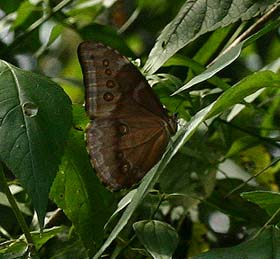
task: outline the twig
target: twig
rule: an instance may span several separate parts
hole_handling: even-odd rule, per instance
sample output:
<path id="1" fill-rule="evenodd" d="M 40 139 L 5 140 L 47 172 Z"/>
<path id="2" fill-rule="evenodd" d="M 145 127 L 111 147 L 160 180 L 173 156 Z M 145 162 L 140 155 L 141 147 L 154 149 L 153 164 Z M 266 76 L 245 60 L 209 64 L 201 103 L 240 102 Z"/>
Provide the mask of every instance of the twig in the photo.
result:
<path id="1" fill-rule="evenodd" d="M 225 49 L 219 54 L 219 56 L 214 59 L 208 66 L 215 62 L 220 56 L 227 52 L 232 48 L 234 47 L 239 43 L 248 37 L 256 31 L 258 27 L 265 23 L 265 22 L 271 18 L 278 9 L 279 8 L 279 4 L 277 4 L 274 6 L 266 13 L 251 26 L 245 31 L 237 38 Z"/>
<path id="2" fill-rule="evenodd" d="M 119 34 L 121 34 L 128 29 L 128 28 L 137 18 L 138 17 L 141 10 L 142 9 L 139 8 L 135 9 L 135 10 L 129 18 L 122 26 L 118 31 Z"/>
<path id="3" fill-rule="evenodd" d="M 278 148 L 280 148 L 280 144 L 278 143 L 274 140 L 270 138 L 261 136 L 244 128 L 238 126 L 232 123 L 219 118 L 217 120 L 222 123 L 228 125 L 233 128 L 245 133 L 256 138 L 265 143 L 269 143 L 269 144 L 274 146 Z"/>
<path id="4" fill-rule="evenodd" d="M 239 185 L 228 193 L 224 198 L 228 198 L 231 194 L 240 189 L 253 179 L 260 175 L 261 174 L 272 166 L 279 162 L 280 160 L 280 158 L 277 159 L 271 163 L 266 167 L 264 168 L 260 171 L 247 179 L 246 181 Z"/>

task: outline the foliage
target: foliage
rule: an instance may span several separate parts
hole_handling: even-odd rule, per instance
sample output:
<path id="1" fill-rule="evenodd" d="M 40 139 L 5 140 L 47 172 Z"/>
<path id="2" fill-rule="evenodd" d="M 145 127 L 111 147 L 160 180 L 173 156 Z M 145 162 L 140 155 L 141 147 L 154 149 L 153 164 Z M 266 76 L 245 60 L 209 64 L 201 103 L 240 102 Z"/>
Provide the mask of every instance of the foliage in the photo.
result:
<path id="1" fill-rule="evenodd" d="M 280 73 L 279 1 L 233 0 L 213 1 L 197 0 L 134 0 L 89 1 L 83 0 L 42 1 L 13 0 L 0 2 L 0 139 L 0 258 L 105 258 L 278 258 L 279 228 L 279 149 Z M 113 47 L 137 64 L 141 56 L 143 72 L 161 101 L 171 113 L 177 114 L 178 129 L 160 162 L 148 173 L 137 187 L 112 194 L 99 182 L 89 161 L 84 142 L 84 131 L 88 121 L 83 109 L 84 95 L 82 76 L 76 53 L 78 44 L 84 40 L 96 40 Z"/>

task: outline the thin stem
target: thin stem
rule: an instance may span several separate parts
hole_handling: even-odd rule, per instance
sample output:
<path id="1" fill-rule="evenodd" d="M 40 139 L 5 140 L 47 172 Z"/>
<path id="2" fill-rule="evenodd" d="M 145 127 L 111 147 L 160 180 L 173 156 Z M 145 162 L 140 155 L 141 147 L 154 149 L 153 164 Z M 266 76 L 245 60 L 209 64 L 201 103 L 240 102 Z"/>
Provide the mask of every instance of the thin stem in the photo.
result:
<path id="1" fill-rule="evenodd" d="M 128 28 L 137 18 L 138 17 L 141 10 L 142 9 L 139 8 L 135 9 L 131 16 L 129 18 L 122 26 L 118 31 L 119 35 L 120 34 L 127 30 Z"/>
<path id="2" fill-rule="evenodd" d="M 208 66 L 212 64 L 222 55 L 234 47 L 239 43 L 247 38 L 251 35 L 261 26 L 270 19 L 274 15 L 277 10 L 278 12 L 279 4 L 276 4 L 266 13 L 251 26 L 245 31 L 237 38 L 225 49 L 221 52 L 219 56 L 212 61 Z"/>
<path id="3" fill-rule="evenodd" d="M 252 240 L 259 236 L 261 233 L 262 232 L 266 229 L 269 225 L 279 213 L 280 212 L 280 208 L 279 207 L 276 211 L 264 225 L 265 226 L 261 227 L 262 228 L 258 230 L 260 231 L 256 231 L 258 232 L 251 238 Z"/>
<path id="4" fill-rule="evenodd" d="M 6 195 L 9 202 L 19 224 L 24 234 L 28 244 L 29 250 L 32 255 L 36 254 L 35 246 L 31 235 L 27 225 L 23 216 L 19 209 L 19 208 L 8 186 L 4 173 L 4 171 L 8 170 L 5 165 L 1 162 L 0 163 L 0 186 L 3 191 Z"/>
<path id="5" fill-rule="evenodd" d="M 280 148 L 280 144 L 278 143 L 274 140 L 270 138 L 261 136 L 244 128 L 242 128 L 232 123 L 219 118 L 217 120 L 222 123 L 228 125 L 233 128 L 245 133 L 251 136 L 255 137 L 261 141 L 265 143 L 269 143 L 269 144 L 278 148 Z"/>
<path id="6" fill-rule="evenodd" d="M 19 35 L 18 37 L 25 37 L 27 33 L 28 34 L 35 30 L 39 27 L 56 13 L 63 9 L 63 8 L 71 2 L 74 0 L 64 0 L 61 2 L 53 8 L 50 12 L 50 13 L 45 16 L 42 17 L 36 21 L 28 28 L 27 29 L 23 34 L 24 34 L 23 36 Z"/>
<path id="7" fill-rule="evenodd" d="M 234 41 L 231 44 L 228 48 L 223 51 L 223 53 L 227 52 L 230 49 L 235 46 L 243 40 L 245 39 L 254 33 L 257 29 L 258 28 L 268 20 L 274 15 L 274 12 L 278 10 L 279 5 L 275 5 L 264 15 L 245 31 Z"/>
<path id="8" fill-rule="evenodd" d="M 22 33 L 17 36 L 11 45 L 10 45 L 5 48 L 0 52 L 1 54 L 6 52 L 6 48 L 10 50 L 14 48 L 32 32 L 37 29 L 45 22 L 53 16 L 53 15 L 61 10 L 67 5 L 74 0 L 64 0 L 57 5 L 47 14 L 36 21 L 32 24 Z"/>
<path id="9" fill-rule="evenodd" d="M 255 178 L 271 167 L 278 163 L 280 160 L 280 158 L 277 159 L 271 163 L 266 167 L 264 168 L 260 171 L 255 174 L 247 179 L 246 181 L 239 185 L 228 193 L 224 198 L 227 198 L 235 192 L 240 189 L 253 179 Z"/>
<path id="10" fill-rule="evenodd" d="M 128 248 L 131 243 L 133 242 L 136 237 L 136 234 L 133 234 L 133 235 L 128 242 L 122 241 L 126 244 L 124 246 L 120 248 L 121 247 L 117 247 L 114 251 L 113 256 L 112 254 L 111 259 L 113 259 L 117 258 L 119 254 L 123 252 L 124 250 Z M 150 220 L 152 220 L 155 214 L 159 208 L 163 200 L 165 199 L 165 195 L 162 195 L 161 194 L 160 199 L 155 209 L 150 217 Z"/>

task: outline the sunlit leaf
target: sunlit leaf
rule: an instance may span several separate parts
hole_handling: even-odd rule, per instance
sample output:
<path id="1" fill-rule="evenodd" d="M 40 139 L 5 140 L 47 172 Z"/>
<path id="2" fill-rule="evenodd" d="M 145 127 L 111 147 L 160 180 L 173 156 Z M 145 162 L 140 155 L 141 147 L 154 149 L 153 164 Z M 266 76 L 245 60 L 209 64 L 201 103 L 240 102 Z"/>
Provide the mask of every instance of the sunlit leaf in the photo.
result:
<path id="1" fill-rule="evenodd" d="M 246 77 L 229 89 L 222 94 L 217 100 L 209 116 L 213 116 L 229 108 L 233 105 L 241 102 L 247 96 L 253 93 L 262 88 L 269 87 L 280 87 L 280 78 L 279 74 L 274 73 L 270 71 L 260 71 Z"/>
<path id="2" fill-rule="evenodd" d="M 224 68 L 233 62 L 240 55 L 243 44 L 238 44 L 238 45 L 232 48 L 227 52 L 217 59 L 217 61 L 203 72 L 197 76 L 195 77 L 175 92 L 172 94 L 174 95 L 179 93 L 184 90 L 188 89 L 194 85 L 206 80 L 210 78 Z"/>
<path id="3" fill-rule="evenodd" d="M 184 5 L 183 5 L 175 18 L 166 26 L 158 38 L 156 43 L 150 54 L 147 62 L 145 66 L 145 71 L 152 74 L 172 56 L 179 50 L 203 34 L 228 25 L 234 23 L 239 20 L 248 20 L 264 10 L 275 1 L 270 1 L 268 4 L 262 1 L 248 0 L 243 1 L 237 0 L 228 0 L 222 1 L 216 0 L 209 2 L 205 2 L 205 0 L 199 0 L 195 1 L 186 1 Z"/>
<path id="4" fill-rule="evenodd" d="M 49 39 L 47 44 L 48 46 L 52 44 L 58 37 L 60 37 L 62 32 L 65 27 L 60 24 L 58 24 L 54 26 L 51 31 Z"/>

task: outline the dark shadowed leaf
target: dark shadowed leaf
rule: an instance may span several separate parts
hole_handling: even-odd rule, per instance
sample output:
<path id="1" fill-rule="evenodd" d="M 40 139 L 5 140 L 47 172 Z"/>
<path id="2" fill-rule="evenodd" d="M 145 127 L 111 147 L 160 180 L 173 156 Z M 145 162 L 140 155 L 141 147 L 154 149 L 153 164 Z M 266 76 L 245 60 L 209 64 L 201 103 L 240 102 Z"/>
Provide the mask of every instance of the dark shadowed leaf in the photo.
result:
<path id="1" fill-rule="evenodd" d="M 245 192 L 241 194 L 241 196 L 249 201 L 254 203 L 261 207 L 261 208 L 265 209 L 267 213 L 271 216 L 280 208 L 280 194 L 275 192 L 265 191 L 254 191 L 252 192 Z"/>
<path id="2" fill-rule="evenodd" d="M 238 258 L 255 259 L 257 258 L 262 259 L 275 259 L 280 258 L 280 231 L 276 228 L 270 228 L 264 232 L 256 238 L 243 243 L 234 247 L 226 248 L 213 249 L 212 251 L 202 254 L 198 256 L 192 257 L 192 259 L 234 259 Z"/>
<path id="3" fill-rule="evenodd" d="M 231 217 L 239 220 L 246 221 L 248 225 L 260 226 L 265 223 L 267 219 L 267 215 L 264 211 L 254 204 L 246 201 L 240 197 L 240 193 L 244 191 L 254 190 L 257 188 L 249 185 L 245 185 L 237 191 L 227 197 L 226 197 L 229 193 L 231 191 L 236 187 L 243 183 L 242 181 L 237 179 L 222 179 L 217 181 L 216 185 L 215 190 L 209 198 L 208 198 L 206 203 L 201 205 L 204 212 L 204 217 L 206 213 L 203 209 L 209 206 L 218 210 Z"/>
<path id="4" fill-rule="evenodd" d="M 90 254 L 92 254 L 100 244 L 103 239 L 104 232 L 103 229 L 105 224 L 115 207 L 113 203 L 113 194 L 108 191 L 100 182 L 97 178 L 91 165 L 86 150 L 84 138 L 84 132 L 76 129 L 71 129 L 69 136 L 69 140 L 67 144 L 61 166 L 52 187 L 50 196 L 63 211 L 71 221 L 84 243 Z M 79 110 L 83 107 L 79 108 L 75 105 L 74 114 L 74 123 L 76 126 L 84 123 L 85 113 L 81 114 Z"/>
<path id="5" fill-rule="evenodd" d="M 23 235 L 21 237 L 15 240 L 10 240 L 9 242 L 3 243 L 1 244 L 0 249 L 0 258 L 3 259 L 8 259 L 25 258 L 28 249 L 28 245 Z M 48 229 L 44 229 L 41 233 L 38 231 L 31 232 L 32 238 L 34 242 L 36 249 L 39 250 L 43 245 L 62 231 L 62 227 L 53 227 L 55 228 Z"/>
<path id="6" fill-rule="evenodd" d="M 216 115 L 220 112 L 224 111 L 224 110 L 229 108 L 233 105 L 237 103 L 243 102 L 243 99 L 247 96 L 253 93 L 262 88 L 271 87 L 279 87 L 280 83 L 280 75 L 270 71 L 261 71 L 253 74 L 243 79 L 232 87 L 226 91 L 218 98 L 213 107 L 213 108 L 208 116 L 210 117 Z"/>
<path id="7" fill-rule="evenodd" d="M 174 252 L 178 244 L 178 235 L 175 229 L 168 224 L 160 221 L 152 220 L 143 220 L 133 224 L 134 229 L 138 238 L 146 249 L 152 256 L 155 259 L 171 259 Z"/>

